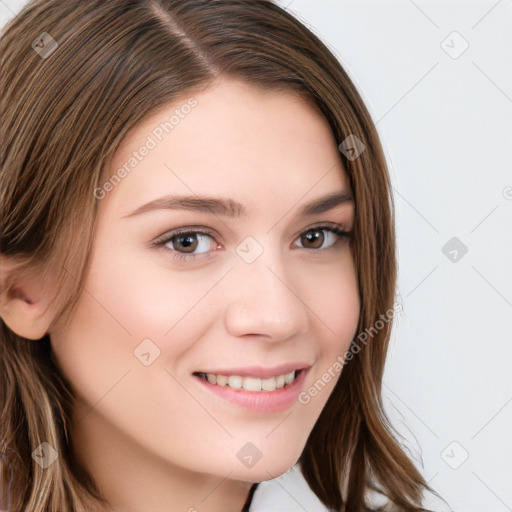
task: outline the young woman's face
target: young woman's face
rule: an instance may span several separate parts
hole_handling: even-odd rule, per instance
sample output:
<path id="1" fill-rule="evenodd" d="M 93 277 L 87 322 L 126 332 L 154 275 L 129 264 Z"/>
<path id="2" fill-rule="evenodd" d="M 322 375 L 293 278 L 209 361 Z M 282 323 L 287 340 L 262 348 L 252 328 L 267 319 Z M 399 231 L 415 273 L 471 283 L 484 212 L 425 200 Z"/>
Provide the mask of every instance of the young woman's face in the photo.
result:
<path id="1" fill-rule="evenodd" d="M 285 472 L 298 460 L 309 435 L 339 377 L 338 356 L 345 354 L 356 331 L 360 306 L 355 268 L 348 238 L 336 234 L 335 228 L 351 231 L 354 219 L 354 204 L 335 141 L 325 120 L 301 99 L 289 93 L 261 90 L 233 81 L 222 81 L 188 101 L 188 96 L 147 119 L 127 138 L 110 166 L 111 183 L 94 192 L 100 203 L 90 271 L 78 307 L 66 327 L 50 333 L 57 361 L 77 394 L 75 431 L 85 463 L 96 456 L 111 461 L 111 479 L 115 478 L 117 452 L 146 469 L 150 460 L 162 467 L 250 482 L 267 480 Z M 300 369 L 297 379 L 283 388 L 284 375 L 292 376 Z M 311 400 L 297 399 L 305 391 Z M 335 194 L 338 200 L 324 202 Z"/>

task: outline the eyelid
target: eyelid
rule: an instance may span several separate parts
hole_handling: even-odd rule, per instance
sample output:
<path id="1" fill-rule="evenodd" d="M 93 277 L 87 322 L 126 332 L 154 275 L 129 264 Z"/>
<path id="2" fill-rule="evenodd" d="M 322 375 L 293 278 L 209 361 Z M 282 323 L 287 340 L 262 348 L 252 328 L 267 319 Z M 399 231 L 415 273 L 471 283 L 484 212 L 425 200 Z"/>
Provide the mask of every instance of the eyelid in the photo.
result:
<path id="1" fill-rule="evenodd" d="M 216 238 L 216 234 L 209 229 L 201 226 L 186 226 L 184 227 L 178 228 L 170 230 L 163 234 L 159 236 L 151 242 L 151 245 L 163 245 L 168 242 L 173 238 L 181 234 L 186 234 L 190 233 L 206 235 L 214 239 Z"/>
<path id="2" fill-rule="evenodd" d="M 311 225 L 304 229 L 302 229 L 295 235 L 295 239 L 296 238 L 305 233 L 311 230 L 323 228 L 324 229 L 330 229 L 342 231 L 348 234 L 352 231 L 345 227 L 344 223 L 340 223 L 328 221 L 321 221 Z"/>

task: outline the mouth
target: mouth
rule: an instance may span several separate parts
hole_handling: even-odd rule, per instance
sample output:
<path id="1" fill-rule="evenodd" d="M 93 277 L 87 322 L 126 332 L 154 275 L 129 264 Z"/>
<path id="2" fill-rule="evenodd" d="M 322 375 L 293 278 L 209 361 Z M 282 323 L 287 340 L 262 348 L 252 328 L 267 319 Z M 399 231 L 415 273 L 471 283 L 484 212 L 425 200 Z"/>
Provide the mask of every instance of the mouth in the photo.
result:
<path id="1" fill-rule="evenodd" d="M 265 378 L 254 376 L 228 375 L 200 372 L 195 372 L 194 375 L 216 386 L 225 387 L 253 392 L 260 392 L 265 391 L 272 392 L 281 389 L 290 385 L 295 381 L 303 370 L 293 370 L 287 373 Z"/>
<path id="2" fill-rule="evenodd" d="M 209 399 L 213 398 L 219 404 L 223 403 L 231 407 L 241 408 L 254 413 L 278 413 L 288 410 L 297 403 L 297 399 L 305 384 L 306 376 L 312 366 L 308 365 L 289 365 L 272 369 L 250 368 L 235 370 L 202 371 L 194 372 L 193 375 L 199 385 L 199 389 L 206 393 L 205 397 Z M 291 369 L 294 366 L 298 369 Z"/>

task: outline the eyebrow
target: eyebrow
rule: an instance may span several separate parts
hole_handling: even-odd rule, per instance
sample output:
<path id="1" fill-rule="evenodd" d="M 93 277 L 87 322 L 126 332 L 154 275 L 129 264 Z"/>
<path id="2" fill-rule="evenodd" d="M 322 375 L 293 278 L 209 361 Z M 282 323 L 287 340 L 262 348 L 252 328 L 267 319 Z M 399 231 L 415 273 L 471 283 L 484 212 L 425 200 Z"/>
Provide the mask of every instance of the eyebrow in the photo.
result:
<path id="1" fill-rule="evenodd" d="M 209 213 L 234 218 L 247 217 L 247 210 L 242 204 L 232 199 L 199 195 L 188 196 L 178 195 L 167 195 L 149 202 L 141 206 L 132 212 L 122 217 L 130 217 L 156 210 L 183 210 Z M 341 204 L 354 201 L 351 193 L 347 191 L 341 191 L 322 196 L 305 204 L 298 212 L 300 216 L 310 216 L 325 212 L 330 210 Z"/>

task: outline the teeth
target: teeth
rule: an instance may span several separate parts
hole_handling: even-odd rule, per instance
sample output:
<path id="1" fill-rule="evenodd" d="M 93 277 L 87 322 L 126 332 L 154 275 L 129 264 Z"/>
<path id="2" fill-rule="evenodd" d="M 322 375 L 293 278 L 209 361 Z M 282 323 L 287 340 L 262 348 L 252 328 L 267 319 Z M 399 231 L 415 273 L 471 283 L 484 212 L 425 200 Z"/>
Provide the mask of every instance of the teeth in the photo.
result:
<path id="1" fill-rule="evenodd" d="M 253 391 L 261 391 L 261 378 L 244 377 L 242 386 L 244 390 Z M 234 386 L 229 385 L 232 387 Z"/>
<path id="2" fill-rule="evenodd" d="M 298 375 L 299 371 L 291 371 L 290 373 L 268 378 L 245 377 L 234 375 L 229 376 L 212 374 L 199 373 L 198 375 L 212 384 L 237 389 L 243 389 L 249 391 L 274 391 L 292 383 Z"/>
<path id="3" fill-rule="evenodd" d="M 276 382 L 275 378 L 271 378 L 262 379 L 261 382 L 261 389 L 267 391 L 274 391 L 276 388 Z"/>
<path id="4" fill-rule="evenodd" d="M 228 383 L 229 387 L 238 389 L 242 388 L 243 379 L 239 376 L 229 376 L 228 379 Z"/>

